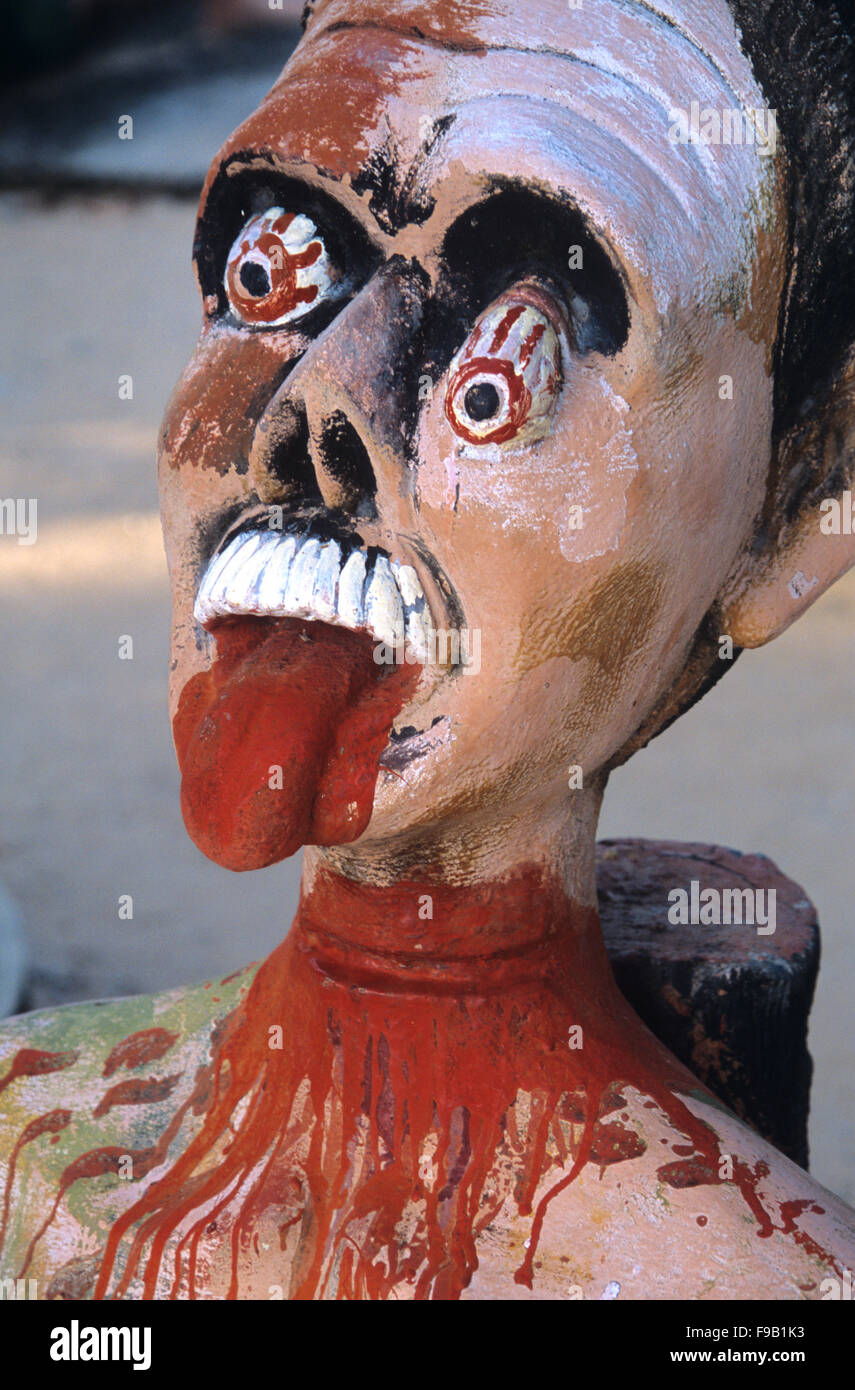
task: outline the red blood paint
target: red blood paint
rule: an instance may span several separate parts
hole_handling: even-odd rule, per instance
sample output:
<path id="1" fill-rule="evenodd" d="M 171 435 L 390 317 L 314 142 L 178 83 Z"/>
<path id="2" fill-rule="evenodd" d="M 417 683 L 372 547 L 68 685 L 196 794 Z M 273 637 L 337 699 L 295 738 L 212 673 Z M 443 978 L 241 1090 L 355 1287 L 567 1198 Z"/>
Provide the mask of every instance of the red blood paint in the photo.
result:
<path id="1" fill-rule="evenodd" d="M 545 1214 L 589 1163 L 601 1167 L 639 1157 L 644 1145 L 629 1127 L 603 1117 L 625 1110 L 629 1086 L 648 1098 L 692 1147 L 692 1154 L 664 1167 L 665 1179 L 677 1187 L 719 1183 L 721 1145 L 710 1125 L 696 1118 L 679 1093 L 699 1091 L 698 1083 L 643 1029 L 615 988 L 593 911 L 576 906 L 533 868 L 494 884 L 455 889 L 428 879 L 376 889 L 319 870 L 287 939 L 259 968 L 242 1003 L 211 1032 L 211 1059 L 155 1144 L 142 1150 L 102 1147 L 75 1157 L 64 1169 L 52 1208 L 30 1243 L 22 1271 L 71 1185 L 112 1173 L 130 1152 L 137 1182 L 161 1170 L 188 1115 L 200 1118 L 196 1132 L 110 1229 L 94 1297 L 135 1294 L 194 1298 L 209 1291 L 211 1260 L 230 1261 L 227 1297 L 241 1297 L 262 1244 L 282 1251 L 281 1281 L 290 1298 L 385 1299 L 400 1293 L 422 1299 L 455 1299 L 478 1267 L 477 1235 L 502 1217 L 530 1219 L 528 1249 L 514 1279 L 533 1288 Z M 836 1263 L 798 1223 L 809 1207 L 804 1200 L 784 1203 L 776 1224 L 760 1200 L 769 1166 L 733 1158 L 733 1181 L 762 1237 L 777 1231 L 835 1269 Z M 18 1147 L 66 1120 L 64 1111 L 25 1129 Z M 583 1028 L 584 1048 L 568 1048 L 569 1028 Z M 284 1048 L 269 1047 L 273 1024 L 283 1027 Z M 426 892 L 432 897 L 433 920 L 418 916 Z"/>
<path id="2" fill-rule="evenodd" d="M 121 1065 L 132 1069 L 162 1058 L 174 1045 L 180 1035 L 162 1028 L 156 1027 L 135 1032 L 116 1044 L 109 1054 L 101 1075 L 106 1078 L 114 1074 Z"/>
<path id="3" fill-rule="evenodd" d="M 231 983 L 246 971 L 247 967 L 240 967 L 229 975 L 220 980 L 221 985 L 225 985 Z"/>
<path id="4" fill-rule="evenodd" d="M 630 1129 L 601 1117 L 627 1105 L 621 1089 L 631 1086 L 650 1096 L 689 1141 L 709 1180 L 721 1157 L 715 1132 L 692 1114 L 675 1091 L 699 1089 L 696 1081 L 643 1030 L 615 989 L 592 910 L 577 908 L 533 869 L 497 884 L 457 891 L 429 881 L 375 889 L 320 871 L 288 938 L 259 969 L 246 998 L 224 1023 L 214 1044 L 201 1128 L 174 1163 L 112 1227 L 95 1295 L 124 1297 L 132 1280 L 142 1278 L 143 1295 L 198 1296 L 202 1247 L 212 1240 L 232 1257 L 228 1297 L 238 1297 L 257 1244 L 277 1229 L 285 1257 L 282 1278 L 291 1298 L 383 1299 L 403 1290 L 417 1298 L 454 1299 L 465 1288 L 478 1264 L 476 1237 L 504 1211 L 532 1216 L 529 1249 L 514 1278 L 531 1287 L 540 1235 L 548 1207 L 588 1164 L 616 1163 L 639 1156 L 644 1144 Z M 760 1173 L 744 1167 L 735 1182 L 753 1212 Z M 567 1047 L 568 1029 L 577 1023 L 584 1029 L 584 1050 Z M 433 898 L 433 921 L 419 919 L 419 900 L 426 891 Z M 287 1044 L 280 1050 L 268 1046 L 272 1024 L 281 1024 Z"/>
<path id="5" fill-rule="evenodd" d="M 216 628 L 217 658 L 210 670 L 193 677 L 184 688 L 174 722 L 175 743 L 182 776 L 182 808 L 187 829 L 197 846 L 214 861 L 235 871 L 262 867 L 290 856 L 304 844 L 341 844 L 357 839 L 369 822 L 380 761 L 395 717 L 418 680 L 420 666 L 380 667 L 373 659 L 373 637 L 305 620 L 238 619 L 225 621 Z"/>
<path id="6" fill-rule="evenodd" d="M 153 1145 L 140 1149 L 132 1149 L 120 1146 L 106 1146 L 84 1152 L 68 1163 L 62 1173 L 54 1201 L 47 1216 L 32 1238 L 17 1277 L 23 1277 L 29 1266 L 36 1247 L 52 1223 L 68 1189 L 78 1181 L 100 1177 L 108 1173 L 119 1173 L 119 1163 L 131 1159 L 134 1180 L 140 1180 L 163 1163 L 169 1149 L 187 1114 L 205 1103 L 208 1096 L 210 1083 L 207 1069 L 199 1068 L 193 1093 L 179 1106 L 161 1135 Z M 58 1115 L 67 1115 L 71 1119 L 71 1112 L 51 1112 Z"/>
<path id="7" fill-rule="evenodd" d="M 18 1159 L 22 1148 L 45 1134 L 50 1134 L 56 1137 L 60 1131 L 66 1127 L 72 1118 L 72 1111 L 63 1109 L 55 1109 L 35 1119 L 28 1123 L 17 1140 L 11 1154 L 6 1177 L 0 1221 L 0 1251 L 2 1251 L 7 1225 L 12 1191 Z"/>
<path id="8" fill-rule="evenodd" d="M 762 1203 L 763 1192 L 758 1185 L 770 1174 L 768 1164 L 760 1159 L 753 1168 L 741 1160 L 732 1156 L 733 1178 L 729 1180 L 719 1177 L 719 1169 L 701 1155 L 688 1160 L 664 1165 L 657 1170 L 657 1176 L 669 1185 L 676 1188 L 704 1185 L 716 1185 L 731 1181 L 737 1186 L 757 1223 L 756 1237 L 766 1240 L 776 1232 L 789 1236 L 811 1256 L 824 1262 L 831 1267 L 842 1277 L 842 1267 L 829 1251 L 797 1224 L 797 1218 L 805 1212 L 824 1214 L 824 1209 L 810 1199 L 798 1199 L 785 1201 L 780 1204 L 780 1223 L 776 1223 L 772 1215 Z M 706 1224 L 706 1218 L 698 1218 L 699 1224 Z"/>
<path id="9" fill-rule="evenodd" d="M 109 1089 L 93 1111 L 93 1118 L 100 1118 L 115 1106 L 155 1103 L 167 1098 L 172 1092 L 180 1079 L 181 1073 L 164 1078 L 134 1078 L 117 1083 Z"/>
<path id="10" fill-rule="evenodd" d="M 811 1199 L 795 1199 L 797 1200 L 786 1201 L 781 1204 L 781 1215 L 784 1229 L 788 1232 L 794 1229 L 796 1219 L 804 1212 L 813 1212 L 820 1215 L 825 1214 L 825 1210 Z"/>
<path id="11" fill-rule="evenodd" d="M 690 1159 L 673 1162 L 663 1165 L 657 1169 L 657 1176 L 661 1182 L 675 1189 L 688 1188 L 703 1185 L 715 1185 L 723 1181 L 719 1176 L 717 1168 L 712 1167 L 704 1155 L 698 1155 Z"/>
<path id="12" fill-rule="evenodd" d="M 0 1093 L 17 1078 L 43 1075 L 65 1069 L 74 1065 L 79 1057 L 79 1052 L 73 1050 L 56 1052 L 25 1048 L 19 1050 L 14 1056 L 10 1069 L 0 1081 Z"/>
<path id="13" fill-rule="evenodd" d="M 600 1166 L 601 1176 L 606 1167 L 616 1163 L 641 1156 L 646 1150 L 646 1145 L 635 1132 L 617 1123 L 608 1124 L 598 1123 L 595 1129 L 591 1144 L 590 1161 Z"/>

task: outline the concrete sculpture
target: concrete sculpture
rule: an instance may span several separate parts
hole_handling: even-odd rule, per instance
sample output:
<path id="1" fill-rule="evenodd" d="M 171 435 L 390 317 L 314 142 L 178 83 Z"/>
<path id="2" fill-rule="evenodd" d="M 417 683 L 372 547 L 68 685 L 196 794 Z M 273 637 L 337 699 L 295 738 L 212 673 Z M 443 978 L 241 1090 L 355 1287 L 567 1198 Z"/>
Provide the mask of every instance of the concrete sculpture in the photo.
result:
<path id="1" fill-rule="evenodd" d="M 778 634 L 855 560 L 853 537 L 822 524 L 821 502 L 843 498 L 852 458 L 851 111 L 840 66 L 852 47 L 831 15 L 811 31 L 792 4 L 519 0 L 325 0 L 309 13 L 306 34 L 279 82 L 216 158 L 203 194 L 194 254 L 204 307 L 202 337 L 167 411 L 160 448 L 161 499 L 174 596 L 171 701 L 186 827 L 207 856 L 236 871 L 272 863 L 307 845 L 299 916 L 269 959 L 215 985 L 28 1016 L 3 1027 L 3 1269 L 68 1298 L 815 1298 L 855 1260 L 855 1214 L 726 1110 L 642 1026 L 614 985 L 599 930 L 594 875 L 595 828 L 608 773 L 714 683 L 735 652 Z M 807 69 L 814 71 L 814 108 L 837 117 L 797 127 Z"/>

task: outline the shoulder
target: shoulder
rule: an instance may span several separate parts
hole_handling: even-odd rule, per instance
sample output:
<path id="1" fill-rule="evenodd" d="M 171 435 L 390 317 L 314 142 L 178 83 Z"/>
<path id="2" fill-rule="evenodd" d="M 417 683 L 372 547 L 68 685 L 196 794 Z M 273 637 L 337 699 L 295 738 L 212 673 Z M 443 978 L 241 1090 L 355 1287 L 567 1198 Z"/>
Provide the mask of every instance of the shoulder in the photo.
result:
<path id="1" fill-rule="evenodd" d="M 74 1103 L 76 1109 L 87 1104 L 104 1109 L 105 1091 L 125 1080 L 186 1062 L 188 1045 L 195 1050 L 216 1023 L 239 1003 L 253 977 L 254 967 L 248 967 L 225 980 L 178 988 L 162 993 L 48 1008 L 10 1018 L 0 1022 L 0 1116 L 42 1113 L 46 1104 Z M 4 1124 L 2 1141 L 8 1143 L 8 1132 Z"/>
<path id="2" fill-rule="evenodd" d="M 131 1070 L 164 1056 L 174 1044 L 198 1032 L 236 1006 L 251 982 L 257 966 L 251 965 L 222 980 L 181 987 L 154 994 L 65 1005 L 26 1013 L 0 1021 L 0 1095 L 26 1077 L 41 1079 L 61 1071 L 108 1076 L 122 1070 Z M 45 1055 L 15 1060 L 22 1050 Z"/>
<path id="3" fill-rule="evenodd" d="M 0 1025 L 0 1275 L 8 1279 L 36 1273 L 48 1280 L 60 1266 L 94 1254 L 103 1238 L 95 1235 L 140 1194 L 139 1184 L 181 1137 L 172 1120 L 190 1107 L 195 1087 L 210 1058 L 213 1029 L 241 1002 L 256 969 L 249 967 L 228 978 L 151 995 L 45 1009 L 6 1020 Z"/>
<path id="4" fill-rule="evenodd" d="M 681 1096 L 684 1121 L 679 1124 L 657 1107 L 646 1108 L 640 1095 L 629 1107 L 632 1128 L 641 1141 L 634 1158 L 602 1168 L 589 1163 L 581 1175 L 575 1195 L 570 1187 L 557 1200 L 544 1245 L 554 1258 L 569 1251 L 582 1297 L 648 1299 L 802 1300 L 831 1298 L 855 1263 L 855 1212 L 736 1117 L 699 1091 Z M 588 1218 L 584 1236 L 579 1236 L 579 1199 Z M 561 1279 L 567 1284 L 567 1266 L 562 1266 Z"/>

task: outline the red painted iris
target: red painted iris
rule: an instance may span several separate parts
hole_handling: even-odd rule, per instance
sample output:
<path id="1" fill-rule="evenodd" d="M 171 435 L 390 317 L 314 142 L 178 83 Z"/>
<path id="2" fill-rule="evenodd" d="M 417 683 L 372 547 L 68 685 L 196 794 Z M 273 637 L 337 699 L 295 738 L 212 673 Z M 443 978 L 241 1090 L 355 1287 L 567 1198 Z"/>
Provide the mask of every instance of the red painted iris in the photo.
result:
<path id="1" fill-rule="evenodd" d="M 445 412 L 456 433 L 469 444 L 503 444 L 513 440 L 528 442 L 546 433 L 561 379 L 561 348 L 556 322 L 558 312 L 547 298 L 520 286 L 502 296 L 478 319 L 465 345 L 452 362 L 445 399 Z"/>
<path id="2" fill-rule="evenodd" d="M 233 244 L 226 266 L 225 285 L 232 311 L 246 324 L 273 326 L 285 324 L 298 317 L 323 298 L 330 287 L 330 270 L 324 245 L 313 222 L 303 214 L 295 214 L 276 206 L 248 221 Z"/>

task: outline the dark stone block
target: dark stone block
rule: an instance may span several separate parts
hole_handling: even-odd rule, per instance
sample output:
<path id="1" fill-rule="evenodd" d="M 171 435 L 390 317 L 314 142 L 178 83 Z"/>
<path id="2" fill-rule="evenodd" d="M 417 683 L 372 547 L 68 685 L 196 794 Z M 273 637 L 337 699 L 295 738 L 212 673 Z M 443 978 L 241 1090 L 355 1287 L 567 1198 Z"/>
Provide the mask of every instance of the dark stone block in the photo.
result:
<path id="1" fill-rule="evenodd" d="M 807 1127 L 812 1063 L 807 1047 L 807 1027 L 819 962 L 819 930 L 815 909 L 800 886 L 784 876 L 769 858 L 710 845 L 633 839 L 600 842 L 597 847 L 597 881 L 604 938 L 619 987 L 652 1032 L 742 1119 L 799 1164 L 808 1167 Z M 674 888 L 689 891 L 693 879 L 704 889 L 775 889 L 775 933 L 762 936 L 749 924 L 673 924 L 669 919 L 669 894 Z"/>

